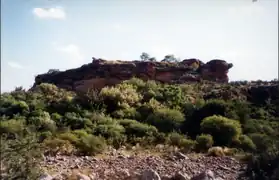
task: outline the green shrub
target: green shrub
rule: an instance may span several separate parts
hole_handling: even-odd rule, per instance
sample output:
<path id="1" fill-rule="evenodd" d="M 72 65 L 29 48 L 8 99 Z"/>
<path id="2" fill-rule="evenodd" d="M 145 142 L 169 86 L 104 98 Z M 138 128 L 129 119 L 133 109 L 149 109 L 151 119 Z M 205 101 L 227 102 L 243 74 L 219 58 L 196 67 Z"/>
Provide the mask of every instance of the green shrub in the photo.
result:
<path id="1" fill-rule="evenodd" d="M 170 145 L 177 146 L 179 147 L 181 144 L 182 139 L 183 139 L 187 138 L 183 135 L 176 132 L 171 132 L 173 133 L 169 133 L 168 136 L 168 142 Z"/>
<path id="2" fill-rule="evenodd" d="M 140 123 L 138 121 L 131 119 L 118 119 L 120 120 L 116 120 L 118 121 L 120 125 L 124 126 L 124 128 L 128 127 L 129 125 L 135 123 Z"/>
<path id="3" fill-rule="evenodd" d="M 86 135 L 88 136 L 82 136 L 80 140 L 76 146 L 78 148 L 78 152 L 84 155 L 95 155 L 95 154 L 103 152 L 105 150 L 106 146 L 105 140 L 103 138 L 91 135 Z"/>
<path id="4" fill-rule="evenodd" d="M 97 125 L 95 129 L 94 130 L 94 134 L 104 136 L 102 137 L 108 138 L 115 137 L 119 136 L 125 132 L 125 131 L 124 127 L 118 124 L 119 123 L 116 123 L 112 124 L 103 124 Z"/>
<path id="5" fill-rule="evenodd" d="M 124 84 L 127 84 L 132 85 L 138 89 L 142 89 L 145 85 L 146 83 L 141 79 L 133 77 L 134 78 L 132 78 L 128 80 L 123 81 Z"/>
<path id="6" fill-rule="evenodd" d="M 271 138 L 264 134 L 254 133 L 248 135 L 252 140 L 253 142 L 256 146 L 257 151 L 259 152 L 263 152 L 267 151 L 271 146 L 272 148 L 273 140 Z"/>
<path id="7" fill-rule="evenodd" d="M 154 113 L 149 115 L 146 121 L 147 123 L 156 127 L 159 131 L 164 132 L 170 132 L 174 131 L 179 130 L 179 129 L 181 125 L 184 120 L 184 116 L 181 112 L 177 110 L 164 108 L 165 109 L 159 109 L 154 112 Z"/>
<path id="8" fill-rule="evenodd" d="M 199 151 L 206 151 L 210 148 L 211 148 L 214 143 L 213 138 L 211 135 L 207 134 L 202 134 L 198 136 L 197 135 L 196 140 L 197 143 L 195 149 Z"/>
<path id="9" fill-rule="evenodd" d="M 88 135 L 87 131 L 84 130 L 86 129 L 80 129 L 72 131 L 73 134 L 77 136 L 76 137 L 80 138 L 84 137 Z"/>
<path id="10" fill-rule="evenodd" d="M 240 148 L 244 150 L 245 151 L 252 151 L 256 150 L 256 146 L 250 138 L 251 137 L 249 137 L 246 135 L 241 135 L 239 138 L 239 144 Z"/>
<path id="11" fill-rule="evenodd" d="M 215 143 L 217 144 L 215 145 L 228 145 L 232 143 L 233 141 L 238 139 L 242 132 L 241 126 L 239 122 L 240 121 L 232 120 L 221 116 L 217 116 L 216 115 L 205 118 L 202 122 L 201 125 L 202 132 L 208 134 L 212 135 Z"/>
<path id="12" fill-rule="evenodd" d="M 73 133 L 69 132 L 65 132 L 65 133 L 58 134 L 57 137 L 58 138 L 62 140 L 65 140 L 71 142 L 72 144 L 76 144 L 79 140 L 79 138 Z"/>
<path id="13" fill-rule="evenodd" d="M 264 120 L 261 120 L 251 119 L 247 121 L 243 128 L 243 132 L 247 134 L 253 133 L 257 133 L 269 135 L 273 135 L 275 134 L 275 130 L 271 127 L 272 123 L 268 121 Z"/>
<path id="14" fill-rule="evenodd" d="M 50 139 L 45 139 L 43 142 L 43 144 L 45 148 L 47 154 L 55 155 L 60 154 L 69 155 L 73 153 L 74 152 L 74 148 L 72 144 L 67 140 L 63 140 L 58 138 L 48 138 Z"/>
<path id="15" fill-rule="evenodd" d="M 64 126 L 68 126 L 72 128 L 70 129 L 82 129 L 89 125 L 89 126 L 93 124 L 91 123 L 90 122 L 87 118 L 84 118 L 80 116 L 80 115 L 74 112 L 66 112 L 64 116 L 63 121 Z"/>
<path id="16" fill-rule="evenodd" d="M 182 139 L 180 143 L 180 146 L 182 150 L 182 152 L 187 153 L 188 153 L 193 150 L 196 144 L 197 143 L 193 140 L 185 138 L 186 139 Z"/>
<path id="17" fill-rule="evenodd" d="M 114 118 L 123 119 L 127 118 L 128 119 L 139 119 L 140 115 L 137 111 L 136 108 L 128 108 L 130 109 L 125 109 L 117 110 L 112 113 L 112 115 Z"/>
<path id="18" fill-rule="evenodd" d="M 41 142 L 45 141 L 44 140 L 52 137 L 52 132 L 48 131 L 46 131 L 41 133 L 40 132 L 39 141 Z"/>
<path id="19" fill-rule="evenodd" d="M 8 140 L 1 137 L 1 179 L 5 180 L 18 179 L 24 179 L 29 180 L 38 179 L 42 172 L 42 168 L 41 168 L 39 163 L 43 160 L 41 155 L 43 151 L 42 147 L 40 145 L 37 141 L 37 137 L 33 135 L 28 135 L 30 136 L 20 137 L 14 140 Z M 5 166 L 5 171 L 4 169 Z"/>
<path id="20" fill-rule="evenodd" d="M 246 170 L 244 174 L 245 176 L 255 180 L 277 180 L 279 176 L 279 153 L 278 149 L 279 147 L 277 144 L 277 147 L 269 151 L 267 151 L 263 152 L 258 155 L 252 157 L 248 163 L 247 166 Z"/>
<path id="21" fill-rule="evenodd" d="M 166 143 L 168 139 L 165 133 L 159 132 L 155 134 L 155 138 L 154 143 L 157 144 L 165 144 Z"/>
<path id="22" fill-rule="evenodd" d="M 125 109 L 130 108 L 130 106 L 134 105 L 139 102 L 142 98 L 143 97 L 139 94 L 137 92 L 133 85 L 125 84 L 119 84 L 115 87 L 105 87 L 101 89 L 100 95 L 105 101 L 108 106 L 114 105 L 113 106 L 115 107 L 110 107 L 115 110 L 117 108 Z"/>
<path id="23" fill-rule="evenodd" d="M 137 110 L 138 111 L 140 116 L 139 116 L 137 120 L 142 121 L 146 120 L 149 115 L 160 109 L 165 108 L 167 107 L 163 105 L 159 102 L 153 98 L 151 99 L 147 102 L 146 102 L 140 106 Z"/>
<path id="24" fill-rule="evenodd" d="M 229 108 L 230 107 L 228 103 L 223 100 L 215 99 L 210 99 L 204 103 L 201 101 L 202 102 L 197 101 L 192 109 L 189 108 L 191 108 L 188 104 L 188 107 L 184 107 L 183 109 L 186 117 L 186 121 L 184 123 L 183 128 L 183 132 L 187 132 L 187 134 L 193 138 L 194 138 L 199 134 L 204 133 L 200 131 L 201 129 L 201 124 L 204 118 L 216 115 L 224 116 L 225 117 Z M 203 106 L 199 105 L 203 103 Z M 186 110 L 191 110 L 189 111 L 184 111 Z M 190 112 L 190 114 L 187 113 Z"/>
<path id="25" fill-rule="evenodd" d="M 31 117 L 28 118 L 28 124 L 33 125 L 35 126 L 38 131 L 55 131 L 57 127 L 56 126 L 56 122 L 52 120 L 48 112 L 42 111 L 35 111 L 31 113 Z"/>
<path id="26" fill-rule="evenodd" d="M 176 146 L 182 149 L 183 152 L 187 153 L 193 149 L 195 145 L 195 141 L 192 140 L 187 138 L 185 135 L 180 134 L 176 132 L 173 132 L 168 135 L 168 139 L 167 142 L 171 145 Z"/>
<path id="27" fill-rule="evenodd" d="M 165 86 L 159 89 L 159 93 L 158 94 L 157 93 L 155 98 L 160 102 L 162 102 L 168 106 L 168 107 L 172 108 L 176 108 L 180 106 L 183 100 L 182 92 L 180 87 L 179 86 L 171 85 L 165 85 Z"/>
<path id="28" fill-rule="evenodd" d="M 12 119 L 10 120 L 4 121 L 0 121 L 0 133 L 3 134 L 7 134 L 9 137 L 14 138 L 18 136 L 22 135 L 23 131 L 25 127 L 25 122 L 21 120 L 16 120 Z"/>
<path id="29" fill-rule="evenodd" d="M 152 136 L 156 135 L 157 131 L 156 127 L 150 125 L 137 122 L 138 123 L 131 123 L 127 126 L 125 127 L 127 135 L 130 136 L 142 137 L 147 136 Z"/>

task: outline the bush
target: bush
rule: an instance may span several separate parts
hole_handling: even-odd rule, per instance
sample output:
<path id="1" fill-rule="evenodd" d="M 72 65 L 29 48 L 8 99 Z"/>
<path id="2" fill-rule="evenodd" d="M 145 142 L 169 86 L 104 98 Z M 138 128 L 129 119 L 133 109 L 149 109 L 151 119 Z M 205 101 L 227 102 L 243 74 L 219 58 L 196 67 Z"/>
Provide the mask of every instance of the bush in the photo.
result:
<path id="1" fill-rule="evenodd" d="M 211 134 L 213 137 L 214 141 L 216 144 L 217 145 L 230 145 L 233 141 L 238 139 L 242 132 L 241 126 L 239 122 L 240 121 L 233 120 L 220 116 L 213 115 L 215 116 L 211 116 L 204 119 L 201 124 L 201 128 L 203 133 Z"/>
<path id="2" fill-rule="evenodd" d="M 48 131 L 46 131 L 41 133 L 40 132 L 39 141 L 39 142 L 43 142 L 44 140 L 52 137 L 52 132 Z"/>
<path id="3" fill-rule="evenodd" d="M 68 141 L 73 144 L 76 144 L 79 140 L 79 138 L 74 134 L 70 132 L 67 132 L 59 134 L 58 133 L 57 138 L 58 138 L 62 140 Z"/>
<path id="4" fill-rule="evenodd" d="M 264 134 L 252 133 L 254 134 L 249 134 L 249 136 L 252 140 L 253 142 L 256 146 L 257 152 L 263 152 L 267 151 L 270 147 L 272 147 L 273 142 L 272 142 L 273 140 L 271 138 Z"/>
<path id="5" fill-rule="evenodd" d="M 139 116 L 137 120 L 141 121 L 145 121 L 149 115 L 154 113 L 156 111 L 163 108 L 167 108 L 159 102 L 153 98 L 151 99 L 147 102 L 146 102 L 137 109 L 137 112 L 138 110 L 140 116 Z"/>
<path id="6" fill-rule="evenodd" d="M 279 174 L 279 153 L 278 148 L 279 148 L 278 146 L 277 149 L 272 149 L 274 150 L 264 152 L 251 158 L 251 159 L 248 163 L 245 173 L 246 177 L 248 176 L 250 178 L 256 180 L 278 180 Z"/>
<path id="7" fill-rule="evenodd" d="M 192 140 L 187 138 L 185 135 L 180 134 L 176 132 L 173 132 L 168 135 L 168 139 L 167 142 L 171 145 L 176 146 L 182 149 L 183 152 L 187 153 L 193 149 L 195 145 L 195 141 Z"/>
<path id="8" fill-rule="evenodd" d="M 171 132 L 173 133 L 168 134 L 168 142 L 169 144 L 175 146 L 179 146 L 177 147 L 181 146 L 181 142 L 183 138 L 184 140 L 185 136 L 176 132 Z"/>
<path id="9" fill-rule="evenodd" d="M 159 109 L 154 112 L 154 113 L 149 115 L 146 121 L 147 123 L 155 126 L 159 131 L 169 133 L 167 132 L 178 131 L 181 125 L 184 120 L 184 116 L 181 112 L 177 110 L 164 108 L 165 109 Z"/>
<path id="10" fill-rule="evenodd" d="M 24 121 L 20 120 L 16 120 L 12 119 L 11 120 L 3 121 L 0 122 L 0 133 L 3 134 L 7 134 L 8 137 L 14 138 L 18 136 L 22 135 L 23 131 L 25 127 L 25 125 Z"/>
<path id="11" fill-rule="evenodd" d="M 211 135 L 207 134 L 202 134 L 198 136 L 197 135 L 196 140 L 197 143 L 195 149 L 199 151 L 206 151 L 210 148 L 212 147 L 213 143 L 214 143 L 213 138 Z"/>
<path id="12" fill-rule="evenodd" d="M 81 138 L 76 147 L 78 148 L 78 152 L 84 155 L 95 155 L 95 154 L 103 152 L 105 150 L 106 146 L 105 140 L 103 138 L 91 135 L 87 135 L 82 137 Z"/>
<path id="13" fill-rule="evenodd" d="M 239 138 L 239 147 L 245 151 L 254 151 L 256 150 L 256 146 L 250 138 L 251 137 L 249 137 L 246 135 L 241 135 Z"/>
<path id="14" fill-rule="evenodd" d="M 115 87 L 105 87 L 101 90 L 100 95 L 104 100 L 109 109 L 110 113 L 118 108 L 122 109 L 126 109 L 130 108 L 130 106 L 134 105 L 139 102 L 142 98 L 142 96 L 141 95 L 137 93 L 136 89 L 131 85 L 127 84 L 120 84 Z"/>
<path id="15" fill-rule="evenodd" d="M 132 85 L 138 89 L 142 89 L 144 87 L 146 83 L 141 79 L 133 77 L 134 78 L 128 79 L 130 80 L 125 80 L 123 83 Z"/>
<path id="16" fill-rule="evenodd" d="M 257 133 L 269 135 L 273 135 L 275 134 L 275 130 L 272 127 L 270 122 L 265 120 L 261 120 L 251 119 L 250 120 L 249 119 L 245 125 L 244 125 L 243 129 L 244 133 L 248 134 L 253 133 Z"/>
<path id="17" fill-rule="evenodd" d="M 229 108 L 230 107 L 228 103 L 223 100 L 215 99 L 211 99 L 203 103 L 202 99 L 201 102 L 196 102 L 194 107 L 187 105 L 187 107 L 183 107 L 186 118 L 186 119 L 185 123 L 184 121 L 183 132 L 188 132 L 186 133 L 194 139 L 197 135 L 203 133 L 200 131 L 201 127 L 201 122 L 207 117 L 209 117 L 215 115 L 219 115 L 225 117 Z M 198 104 L 202 104 L 202 106 L 200 105 Z"/>
<path id="18" fill-rule="evenodd" d="M 20 137 L 14 140 L 8 140 L 2 137 L 1 138 L 1 179 L 5 180 L 18 179 L 25 179 L 27 180 L 38 179 L 42 171 L 39 163 L 42 159 L 42 154 L 43 150 L 41 146 L 37 142 L 37 137 L 33 135 L 24 137 Z M 5 166 L 5 170 L 3 172 L 2 170 Z"/>
<path id="19" fill-rule="evenodd" d="M 131 108 L 127 109 L 123 109 L 119 110 L 113 112 L 112 115 L 114 118 L 123 119 L 127 118 L 128 119 L 139 119 L 140 115 L 135 108 Z"/>
<path id="20" fill-rule="evenodd" d="M 72 144 L 67 140 L 63 140 L 58 138 L 52 138 L 50 139 L 45 139 L 43 143 L 43 144 L 46 149 L 46 153 L 48 154 L 55 155 L 59 154 L 68 155 L 72 154 L 74 152 L 74 148 Z"/>
<path id="21" fill-rule="evenodd" d="M 125 131 L 124 127 L 118 124 L 104 124 L 102 125 L 97 125 L 97 126 L 94 130 L 95 133 L 94 134 L 103 136 L 107 138 L 112 137 L 118 136 L 123 133 L 125 132 Z"/>
<path id="22" fill-rule="evenodd" d="M 40 111 L 35 111 L 31 113 L 31 115 L 28 119 L 28 124 L 33 125 L 35 126 L 38 131 L 52 131 L 52 132 L 56 130 L 56 122 L 52 120 L 48 112 L 42 111 L 38 110 Z"/>
<path id="23" fill-rule="evenodd" d="M 137 122 L 138 123 L 131 123 L 127 126 L 125 127 L 127 135 L 130 136 L 142 137 L 147 136 L 152 136 L 156 135 L 157 131 L 156 127 L 150 125 Z"/>
<path id="24" fill-rule="evenodd" d="M 186 139 L 182 139 L 180 143 L 180 146 L 182 150 L 182 152 L 187 153 L 188 153 L 193 150 L 196 144 L 197 143 L 193 140 L 185 138 Z"/>
<path id="25" fill-rule="evenodd" d="M 180 106 L 183 100 L 182 92 L 180 87 L 179 86 L 171 85 L 165 85 L 164 87 L 159 89 L 159 93 L 157 94 L 155 98 L 159 101 L 165 104 L 169 107 L 172 108 L 176 108 Z"/>

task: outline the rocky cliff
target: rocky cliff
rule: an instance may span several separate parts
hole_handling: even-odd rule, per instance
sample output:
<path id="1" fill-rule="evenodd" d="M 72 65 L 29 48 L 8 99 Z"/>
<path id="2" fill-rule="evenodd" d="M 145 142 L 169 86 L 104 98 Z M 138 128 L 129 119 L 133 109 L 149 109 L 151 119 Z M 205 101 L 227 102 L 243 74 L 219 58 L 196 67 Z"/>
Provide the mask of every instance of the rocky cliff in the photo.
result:
<path id="1" fill-rule="evenodd" d="M 79 91 L 86 91 L 90 88 L 94 88 L 99 89 L 108 85 L 113 85 L 125 80 L 135 77 L 145 80 L 154 80 L 165 83 L 175 83 L 194 82 L 198 82 L 202 80 L 206 80 L 223 83 L 228 83 L 228 70 L 233 67 L 233 65 L 223 60 L 215 59 L 205 63 L 197 59 L 186 59 L 180 62 L 155 62 L 133 61 L 110 61 L 92 58 L 93 61 L 78 68 L 64 71 L 50 71 L 47 73 L 36 76 L 34 86 L 43 83 L 51 83 L 61 88 L 64 88 L 68 90 Z"/>

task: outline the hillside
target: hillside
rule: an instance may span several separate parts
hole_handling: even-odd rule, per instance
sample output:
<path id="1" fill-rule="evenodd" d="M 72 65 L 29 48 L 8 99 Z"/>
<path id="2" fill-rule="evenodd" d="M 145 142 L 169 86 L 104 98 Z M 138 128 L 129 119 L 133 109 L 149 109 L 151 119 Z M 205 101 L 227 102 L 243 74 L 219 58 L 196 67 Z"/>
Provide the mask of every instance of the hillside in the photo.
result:
<path id="1" fill-rule="evenodd" d="M 215 60 L 204 64 L 199 62 L 195 69 L 191 66 L 186 65 L 189 60 L 180 63 L 130 62 L 110 62 L 97 60 L 80 68 L 59 72 L 52 72 L 37 76 L 33 88 L 27 91 L 21 88 L 17 88 L 11 92 L 1 94 L 0 112 L 1 118 L 0 130 L 2 135 L 1 155 L 2 165 L 3 179 L 36 179 L 44 172 L 44 177 L 39 180 L 60 179 L 110 179 L 114 177 L 121 179 L 138 179 L 148 176 L 152 176 L 156 179 L 181 179 L 202 180 L 199 176 L 211 176 L 214 172 L 214 176 L 226 180 L 236 179 L 243 175 L 246 179 L 253 176 L 258 180 L 267 179 L 278 179 L 279 169 L 278 161 L 279 118 L 279 94 L 278 81 L 233 82 L 227 83 L 227 70 L 233 66 L 223 61 Z M 184 73 L 188 74 L 195 74 L 196 79 L 187 79 L 177 83 Z"/>

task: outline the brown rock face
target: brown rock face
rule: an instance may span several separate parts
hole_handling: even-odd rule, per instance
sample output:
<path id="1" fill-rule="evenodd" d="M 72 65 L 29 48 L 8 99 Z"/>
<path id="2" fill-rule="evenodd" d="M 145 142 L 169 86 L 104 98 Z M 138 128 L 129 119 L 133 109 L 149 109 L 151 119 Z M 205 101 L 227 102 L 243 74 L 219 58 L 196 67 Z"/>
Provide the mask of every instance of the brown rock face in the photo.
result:
<path id="1" fill-rule="evenodd" d="M 126 61 L 109 61 L 93 58 L 92 63 L 86 64 L 78 68 L 64 71 L 54 71 L 47 73 L 38 75 L 35 79 L 34 86 L 43 83 L 51 83 L 61 88 L 64 88 L 68 90 L 79 91 L 86 91 L 90 88 L 94 88 L 99 89 L 105 86 L 115 85 L 125 80 L 135 77 L 145 80 L 154 80 L 166 83 L 174 83 L 197 82 L 201 80 L 206 80 L 225 83 L 228 82 L 228 78 L 227 74 L 232 65 L 223 60 L 212 60 L 205 64 L 201 61 L 196 59 L 186 59 L 179 63 L 161 62 Z"/>

